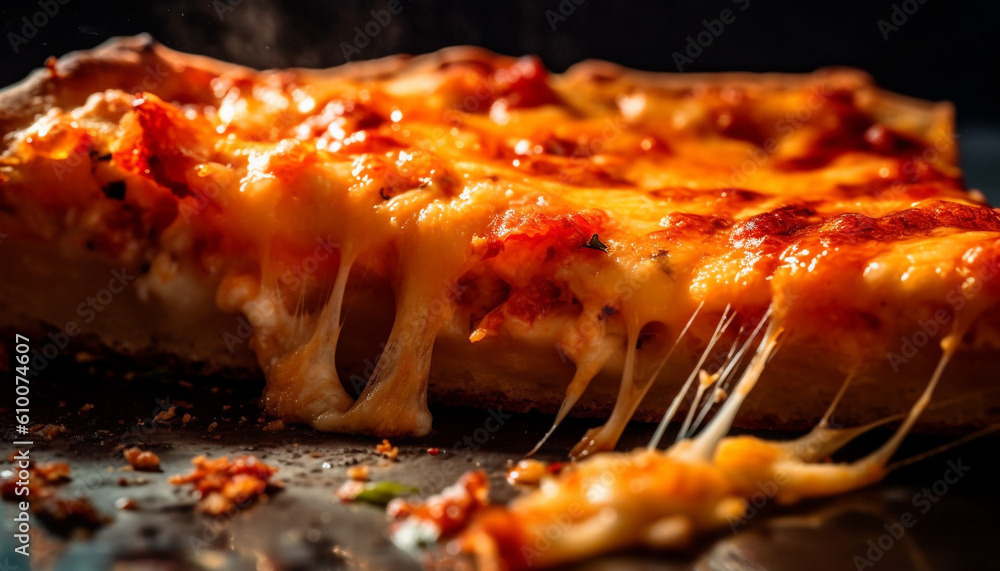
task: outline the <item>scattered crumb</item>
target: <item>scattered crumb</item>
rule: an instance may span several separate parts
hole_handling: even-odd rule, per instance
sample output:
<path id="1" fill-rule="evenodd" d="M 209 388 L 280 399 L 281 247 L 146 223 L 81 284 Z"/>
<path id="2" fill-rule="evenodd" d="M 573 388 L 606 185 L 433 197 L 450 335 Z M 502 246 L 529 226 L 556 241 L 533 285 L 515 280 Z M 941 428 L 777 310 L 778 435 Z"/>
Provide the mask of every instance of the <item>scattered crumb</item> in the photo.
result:
<path id="1" fill-rule="evenodd" d="M 387 439 L 383 439 L 382 442 L 375 447 L 375 452 L 391 460 L 397 459 L 399 452 L 398 447 L 393 446 Z"/>
<path id="2" fill-rule="evenodd" d="M 193 388 L 193 384 L 189 381 L 185 380 L 178 380 L 178 385 L 185 388 Z"/>
<path id="3" fill-rule="evenodd" d="M 165 422 L 172 419 L 176 416 L 176 406 L 170 406 L 167 410 L 159 412 L 154 418 L 154 422 Z"/>
<path id="4" fill-rule="evenodd" d="M 117 484 L 122 487 L 142 485 L 148 484 L 149 480 L 145 478 L 139 477 L 131 480 L 123 477 L 118 480 Z"/>
<path id="5" fill-rule="evenodd" d="M 432 456 L 436 456 L 440 454 L 440 449 L 435 447 L 436 448 L 428 448 L 426 452 L 427 452 L 427 454 Z"/>
<path id="6" fill-rule="evenodd" d="M 278 468 L 264 463 L 253 456 L 243 455 L 231 461 L 226 457 L 210 460 L 201 455 L 191 460 L 195 467 L 194 471 L 187 475 L 178 475 L 170 478 L 170 483 L 177 485 L 192 483 L 199 494 L 198 510 L 216 516 L 232 512 L 238 508 L 246 507 L 257 498 L 263 495 L 269 486 L 269 481 Z"/>
<path id="7" fill-rule="evenodd" d="M 186 425 L 187 423 L 191 421 L 193 417 L 188 413 L 185 413 L 182 418 L 182 423 Z"/>
<path id="8" fill-rule="evenodd" d="M 64 462 L 52 462 L 34 465 L 28 468 L 31 475 L 27 489 L 31 500 L 31 511 L 50 528 L 53 532 L 66 535 L 78 529 L 89 531 L 108 523 L 110 519 L 98 513 L 86 498 L 63 498 L 56 495 L 56 484 L 70 480 L 70 466 Z M 16 495 L 16 482 L 18 477 L 15 473 L 0 482 L 0 498 L 11 501 L 22 501 L 24 497 Z"/>
<path id="9" fill-rule="evenodd" d="M 486 473 L 481 469 L 465 474 L 454 484 L 445 489 L 439 494 L 429 497 L 424 501 L 411 502 L 398 498 L 391 501 L 386 508 L 387 515 L 395 520 L 423 527 L 430 526 L 438 529 L 441 536 L 451 535 L 464 527 L 475 512 L 488 505 L 489 485 Z"/>
<path id="10" fill-rule="evenodd" d="M 93 361 L 96 359 L 92 354 L 82 351 L 78 351 L 74 356 L 75 361 L 78 363 L 83 363 Z"/>
<path id="11" fill-rule="evenodd" d="M 725 390 L 721 388 L 717 388 L 714 394 L 714 403 L 717 404 L 727 399 L 728 394 Z"/>
<path id="12" fill-rule="evenodd" d="M 42 478 L 45 483 L 58 483 L 65 482 L 70 480 L 71 470 L 68 464 L 64 462 L 52 462 L 35 465 L 34 470 L 35 474 Z"/>
<path id="13" fill-rule="evenodd" d="M 278 419 L 279 420 L 274 420 L 266 424 L 263 428 L 264 431 L 283 431 L 285 428 L 284 424 L 282 420 Z"/>
<path id="14" fill-rule="evenodd" d="M 211 432 L 215 430 L 217 428 L 218 424 L 217 422 L 213 422 L 207 427 L 207 431 Z"/>
<path id="15" fill-rule="evenodd" d="M 86 412 L 95 408 L 95 405 L 91 404 L 92 403 L 87 403 L 82 406 L 79 411 L 81 413 Z"/>
<path id="16" fill-rule="evenodd" d="M 223 405 L 222 406 L 222 411 L 227 411 L 231 409 L 231 405 L 225 404 Z"/>
<path id="17" fill-rule="evenodd" d="M 61 534 L 68 535 L 75 530 L 82 529 L 86 531 L 92 531 L 110 522 L 112 518 L 99 514 L 87 498 L 64 498 L 53 495 L 48 495 L 33 503 L 32 507 L 37 517 L 48 525 L 49 529 Z"/>
<path id="18" fill-rule="evenodd" d="M 68 464 L 61 462 L 52 462 L 33 465 L 27 469 L 31 474 L 27 488 L 31 498 L 43 497 L 52 493 L 52 484 L 59 484 L 69 481 L 71 472 Z M 0 498 L 11 501 L 18 501 L 23 498 L 17 496 L 17 482 L 19 478 L 17 471 L 13 471 L 10 476 L 0 481 Z"/>
<path id="19" fill-rule="evenodd" d="M 16 483 L 17 479 L 16 476 L 11 476 L 0 481 L 0 497 L 4 500 L 13 502 L 18 500 L 18 497 L 16 493 L 17 489 Z M 28 488 L 29 490 L 29 496 L 32 484 L 29 484 Z"/>
<path id="20" fill-rule="evenodd" d="M 508 471 L 507 480 L 513 485 L 537 485 L 547 473 L 547 468 L 545 463 L 531 459 L 522 459 L 512 469 Z"/>
<path id="21" fill-rule="evenodd" d="M 348 480 L 342 484 L 335 494 L 342 502 L 352 502 L 365 490 L 364 485 L 361 481 L 353 480 Z"/>
<path id="22" fill-rule="evenodd" d="M 41 435 L 50 440 L 51 440 L 60 434 L 65 434 L 67 431 L 66 427 L 63 425 L 48 424 L 33 431 L 34 432 Z"/>
<path id="23" fill-rule="evenodd" d="M 148 451 L 144 451 L 137 447 L 132 447 L 123 451 L 124 457 L 131 467 L 138 471 L 158 471 L 160 467 L 160 459 L 155 453 Z"/>
<path id="24" fill-rule="evenodd" d="M 133 511 L 138 509 L 138 503 L 132 498 L 123 497 L 115 500 L 115 507 L 120 510 Z"/>
<path id="25" fill-rule="evenodd" d="M 362 465 L 347 467 L 347 475 L 351 480 L 358 481 L 365 481 L 369 480 L 369 475 L 370 471 L 368 466 Z"/>

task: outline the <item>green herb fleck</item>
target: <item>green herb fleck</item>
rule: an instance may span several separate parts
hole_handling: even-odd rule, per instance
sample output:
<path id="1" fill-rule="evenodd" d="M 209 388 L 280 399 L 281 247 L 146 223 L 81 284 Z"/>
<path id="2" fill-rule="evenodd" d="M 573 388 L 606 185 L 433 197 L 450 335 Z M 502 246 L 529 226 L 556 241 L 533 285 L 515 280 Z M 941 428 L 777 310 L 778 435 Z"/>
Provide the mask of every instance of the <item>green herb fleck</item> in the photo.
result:
<path id="1" fill-rule="evenodd" d="M 419 490 L 413 487 L 390 481 L 381 481 L 379 482 L 372 482 L 364 484 L 359 492 L 353 497 L 353 501 L 358 501 L 380 506 L 385 506 L 393 499 L 400 496 L 417 493 Z"/>

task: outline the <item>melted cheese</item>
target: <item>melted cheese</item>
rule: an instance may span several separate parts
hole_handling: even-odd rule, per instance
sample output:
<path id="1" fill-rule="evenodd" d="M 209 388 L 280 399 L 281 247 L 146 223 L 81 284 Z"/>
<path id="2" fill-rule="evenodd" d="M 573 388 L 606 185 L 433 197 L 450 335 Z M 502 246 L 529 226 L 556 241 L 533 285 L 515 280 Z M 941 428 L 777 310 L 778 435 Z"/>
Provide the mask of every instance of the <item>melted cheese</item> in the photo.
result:
<path id="1" fill-rule="evenodd" d="M 557 421 L 566 415 L 598 371 L 625 356 L 618 405 L 592 450 L 611 447 L 664 363 L 671 343 L 638 350 L 644 328 L 656 325 L 673 341 L 697 309 L 706 317 L 689 324 L 691 343 L 704 345 L 713 338 L 711 324 L 729 306 L 738 326 L 751 328 L 769 306 L 790 336 L 824 340 L 836 355 L 827 366 L 876 358 L 916 311 L 934 314 L 949 293 L 995 264 L 1000 240 L 1000 216 L 965 193 L 956 165 L 949 107 L 903 101 L 876 89 L 855 72 L 821 73 L 796 79 L 666 80 L 599 66 L 550 77 L 537 62 L 470 52 L 466 59 L 446 55 L 386 74 L 252 71 L 226 68 L 205 79 L 208 88 L 174 99 L 157 90 L 136 96 L 108 87 L 75 108 L 54 109 L 16 133 L 3 159 L 3 197 L 23 220 L 51 220 L 53 211 L 74 213 L 63 228 L 23 223 L 19 232 L 44 238 L 63 233 L 117 254 L 140 243 L 156 252 L 156 277 L 183 270 L 214 278 L 220 307 L 254 318 L 253 347 L 268 380 L 265 399 L 270 412 L 324 429 L 389 435 L 426 433 L 431 427 L 425 399 L 432 347 L 440 335 L 458 336 L 472 343 L 497 335 L 557 347 L 578 366 Z M 368 385 L 356 401 L 341 387 L 336 360 L 346 286 L 351 273 L 380 278 L 394 290 L 395 322 Z M 101 189 L 123 180 L 128 191 L 122 202 L 105 199 Z M 459 294 L 453 284 L 478 292 L 500 291 L 500 296 Z"/>

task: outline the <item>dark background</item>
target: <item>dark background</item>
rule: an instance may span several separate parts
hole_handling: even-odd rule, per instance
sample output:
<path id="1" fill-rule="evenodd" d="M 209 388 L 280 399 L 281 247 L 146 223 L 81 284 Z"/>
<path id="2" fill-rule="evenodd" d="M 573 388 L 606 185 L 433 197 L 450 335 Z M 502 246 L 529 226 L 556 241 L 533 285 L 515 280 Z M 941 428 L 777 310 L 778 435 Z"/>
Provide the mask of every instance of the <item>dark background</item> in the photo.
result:
<path id="1" fill-rule="evenodd" d="M 672 54 L 686 50 L 687 38 L 705 30 L 704 20 L 718 20 L 722 9 L 732 9 L 736 17 L 683 71 L 739 70 L 804 72 L 832 64 L 864 68 L 882 85 L 894 91 L 928 99 L 953 101 L 957 105 L 963 155 L 970 185 L 983 187 L 989 192 L 1000 191 L 1000 182 L 993 166 L 1000 158 L 1000 1 L 854 0 L 815 2 L 766 2 L 762 0 L 713 0 L 694 2 L 571 0 L 475 2 L 456 0 L 397 0 L 403 9 L 374 34 L 353 59 L 368 59 L 396 53 L 421 53 L 456 44 L 476 44 L 507 54 L 537 53 L 555 71 L 585 58 L 602 58 L 640 69 L 678 71 Z M 258 67 L 308 66 L 321 67 L 345 63 L 343 45 L 355 43 L 356 30 L 374 20 L 370 10 L 383 11 L 390 0 L 342 1 L 208 0 L 140 3 L 76 0 L 8 0 L 0 9 L 4 39 L 0 42 L 0 85 L 12 84 L 43 63 L 46 57 L 93 46 L 112 36 L 147 32 L 170 47 Z M 24 20 L 41 12 L 36 21 L 48 20 L 31 39 L 23 34 Z M 10 33 L 26 38 L 14 51 Z M 45 5 L 59 7 L 53 17 L 43 13 Z M 880 19 L 899 28 L 879 30 Z"/>

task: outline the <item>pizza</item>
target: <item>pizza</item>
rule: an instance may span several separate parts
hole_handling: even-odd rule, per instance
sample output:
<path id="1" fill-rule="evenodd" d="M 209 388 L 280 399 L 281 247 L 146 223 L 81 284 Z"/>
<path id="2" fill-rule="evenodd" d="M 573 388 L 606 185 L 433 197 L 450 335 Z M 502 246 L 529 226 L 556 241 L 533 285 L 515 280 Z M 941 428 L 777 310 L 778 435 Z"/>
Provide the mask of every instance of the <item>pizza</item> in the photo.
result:
<path id="1" fill-rule="evenodd" d="M 830 425 L 829 403 L 837 401 L 836 424 L 852 427 L 904 415 L 900 436 L 910 430 L 965 431 L 997 421 L 1000 411 L 994 388 L 1000 344 L 1000 213 L 962 183 L 951 104 L 914 100 L 879 89 L 860 71 L 836 68 L 808 74 L 658 74 L 588 60 L 554 75 L 533 57 L 512 58 L 465 46 L 418 57 L 400 56 L 320 70 L 255 70 L 170 50 L 140 35 L 56 60 L 0 94 L 0 257 L 8 273 L 0 283 L 0 325 L 9 330 L 45 332 L 46 345 L 34 349 L 32 365 L 40 371 L 62 350 L 86 347 L 193 370 L 265 376 L 264 407 L 272 416 L 324 430 L 387 436 L 422 436 L 432 429 L 428 401 L 555 414 L 553 429 L 569 414 L 606 419 L 572 450 L 580 475 L 606 461 L 629 420 L 679 422 L 683 439 L 670 451 L 627 456 L 628 475 L 642 463 L 651 482 L 669 481 L 677 463 L 719 471 L 719 500 L 740 496 L 742 476 L 773 468 L 776 457 L 806 461 L 774 443 L 723 439 L 730 426 L 791 430 Z M 829 493 L 874 481 L 887 460 L 885 451 L 844 484 L 799 491 L 796 497 Z M 753 466 L 719 460 L 719 453 L 755 446 L 770 461 Z M 703 514 L 681 526 L 683 537 L 718 520 Z"/>

